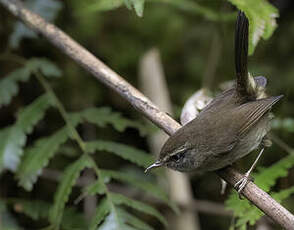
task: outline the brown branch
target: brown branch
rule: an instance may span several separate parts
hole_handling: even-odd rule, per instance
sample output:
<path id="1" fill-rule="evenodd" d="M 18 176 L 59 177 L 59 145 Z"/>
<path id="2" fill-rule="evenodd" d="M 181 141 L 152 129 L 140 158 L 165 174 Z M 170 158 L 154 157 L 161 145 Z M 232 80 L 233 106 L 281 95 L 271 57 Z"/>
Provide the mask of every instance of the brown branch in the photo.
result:
<path id="1" fill-rule="evenodd" d="M 19 0 L 0 0 L 0 4 L 2 5 L 15 16 L 26 24 L 35 31 L 41 34 L 49 40 L 53 44 L 70 57 L 100 81 L 114 90 L 133 105 L 134 108 L 144 115 L 155 124 L 161 128 L 167 133 L 171 135 L 181 126 L 174 120 L 165 113 L 159 110 L 153 103 L 116 73 L 99 60 L 88 51 L 55 26 L 46 22 L 43 18 L 27 9 L 23 6 Z M 243 195 L 272 219 L 286 229 L 290 230 L 294 230 L 294 216 L 262 190 L 250 181 L 243 191 Z M 216 173 L 233 186 L 242 175 L 229 167 Z"/>

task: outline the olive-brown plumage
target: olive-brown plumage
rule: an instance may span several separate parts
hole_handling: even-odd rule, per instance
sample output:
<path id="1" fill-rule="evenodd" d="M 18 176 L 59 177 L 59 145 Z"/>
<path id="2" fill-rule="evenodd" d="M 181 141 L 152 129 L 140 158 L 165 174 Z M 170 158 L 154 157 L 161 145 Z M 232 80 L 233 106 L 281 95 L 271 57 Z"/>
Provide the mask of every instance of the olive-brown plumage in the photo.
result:
<path id="1" fill-rule="evenodd" d="M 267 99 L 264 93 L 267 81 L 265 77 L 251 77 L 247 69 L 248 43 L 248 29 L 249 23 L 244 13 L 239 12 L 236 25 L 235 42 L 235 57 L 236 83 L 234 87 L 220 94 L 213 100 L 200 112 L 196 118 L 181 128 L 168 139 L 164 145 L 156 162 L 146 169 L 161 166 L 166 166 L 172 169 L 180 171 L 197 171 L 201 172 L 212 171 L 219 169 L 231 164 L 240 158 L 243 157 L 266 142 L 266 136 L 270 129 L 270 122 L 272 118 L 270 111 L 273 105 L 280 100 L 282 96 L 268 97 Z M 246 175 L 244 180 L 240 180 L 240 192 L 246 184 L 248 176 L 252 169 Z M 262 154 L 262 150 L 258 157 Z"/>
<path id="2" fill-rule="evenodd" d="M 238 159 L 246 155 L 250 152 L 258 147 L 270 128 L 270 124 L 271 116 L 269 112 L 271 108 L 282 96 L 266 98 L 244 103 L 237 105 L 231 102 L 236 100 L 236 91 L 234 88 L 219 95 L 193 120 L 178 130 L 175 134 L 170 137 L 164 145 L 160 153 L 159 162 L 168 167 L 180 171 L 199 171 L 203 172 L 216 170 L 231 164 Z"/>

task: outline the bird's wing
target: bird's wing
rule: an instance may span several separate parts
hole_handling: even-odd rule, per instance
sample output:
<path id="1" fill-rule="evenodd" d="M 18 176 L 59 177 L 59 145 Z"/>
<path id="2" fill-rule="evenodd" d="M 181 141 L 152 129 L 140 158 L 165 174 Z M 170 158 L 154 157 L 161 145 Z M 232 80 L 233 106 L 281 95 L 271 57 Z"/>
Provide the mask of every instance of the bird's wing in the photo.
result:
<path id="1" fill-rule="evenodd" d="M 270 110 L 273 105 L 281 99 L 282 95 L 281 96 L 269 97 L 270 98 L 261 99 L 243 104 L 236 108 L 236 117 L 239 117 L 239 121 L 241 120 L 244 122 L 239 124 L 241 124 L 239 128 L 239 134 L 238 132 L 239 137 L 243 135 L 255 125 L 261 118 L 264 114 Z"/>

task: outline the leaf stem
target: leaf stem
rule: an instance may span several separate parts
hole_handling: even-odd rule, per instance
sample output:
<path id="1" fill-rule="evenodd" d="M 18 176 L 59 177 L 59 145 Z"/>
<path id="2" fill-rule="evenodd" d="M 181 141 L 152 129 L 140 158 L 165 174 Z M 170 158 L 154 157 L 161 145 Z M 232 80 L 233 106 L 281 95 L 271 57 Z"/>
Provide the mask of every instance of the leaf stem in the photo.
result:
<path id="1" fill-rule="evenodd" d="M 36 77 L 45 90 L 52 98 L 54 102 L 54 104 L 57 108 L 64 120 L 66 124 L 69 128 L 72 134 L 74 139 L 76 140 L 79 145 L 81 149 L 84 153 L 87 153 L 85 144 L 81 137 L 72 123 L 63 105 L 55 94 L 49 83 L 46 80 L 39 71 L 34 71 L 34 73 Z"/>

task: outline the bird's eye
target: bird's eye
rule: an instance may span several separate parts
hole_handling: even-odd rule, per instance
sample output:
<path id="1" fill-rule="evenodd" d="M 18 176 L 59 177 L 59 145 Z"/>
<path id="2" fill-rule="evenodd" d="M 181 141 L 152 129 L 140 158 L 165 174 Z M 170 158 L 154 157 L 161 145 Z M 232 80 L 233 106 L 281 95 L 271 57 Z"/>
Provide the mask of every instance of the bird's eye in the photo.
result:
<path id="1" fill-rule="evenodd" d="M 184 156 L 184 152 L 181 152 L 172 156 L 171 157 L 170 159 L 175 162 L 179 162 Z"/>

